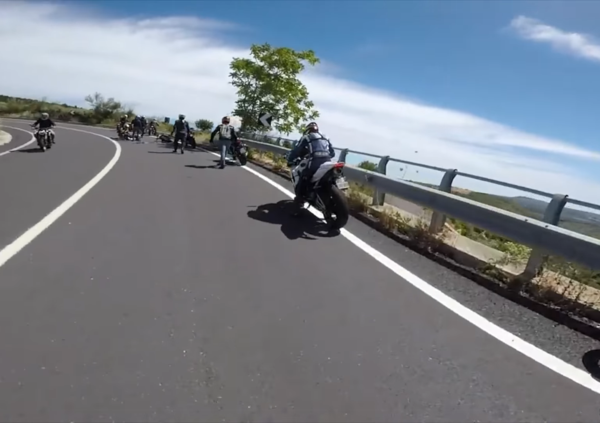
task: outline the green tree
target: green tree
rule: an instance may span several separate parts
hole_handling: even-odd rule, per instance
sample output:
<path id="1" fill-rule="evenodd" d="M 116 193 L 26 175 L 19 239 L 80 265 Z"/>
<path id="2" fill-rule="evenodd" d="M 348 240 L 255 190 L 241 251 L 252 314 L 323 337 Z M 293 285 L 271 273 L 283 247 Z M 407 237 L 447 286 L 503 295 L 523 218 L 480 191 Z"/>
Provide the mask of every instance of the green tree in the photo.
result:
<path id="1" fill-rule="evenodd" d="M 212 130 L 214 126 L 213 122 L 207 119 L 200 119 L 195 122 L 196 129 L 197 128 L 202 131 L 208 131 Z"/>
<path id="2" fill-rule="evenodd" d="M 100 93 L 96 92 L 95 94 L 86 96 L 85 100 L 90 106 L 92 113 L 89 119 L 94 123 L 100 123 L 109 119 L 114 118 L 115 115 L 123 111 L 123 107 L 121 103 L 112 98 L 105 99 Z"/>
<path id="3" fill-rule="evenodd" d="M 273 127 L 281 133 L 288 134 L 295 129 L 300 129 L 307 120 L 314 120 L 320 115 L 314 108 L 314 103 L 309 100 L 308 90 L 298 78 L 301 71 L 305 69 L 305 64 L 313 66 L 320 62 L 313 50 L 297 51 L 290 48 L 281 47 L 277 48 L 266 43 L 251 46 L 251 58 L 234 58 L 230 64 L 230 73 L 231 83 L 237 90 L 237 99 L 235 109 L 232 114 L 242 118 L 242 131 L 265 131 L 257 119 L 260 112 L 269 112 L 273 117 Z"/>
<path id="4" fill-rule="evenodd" d="M 374 163 L 367 160 L 360 162 L 358 166 L 359 167 L 366 170 L 376 172 L 378 167 L 377 164 Z"/>
<path id="5" fill-rule="evenodd" d="M 288 140 L 284 140 L 283 143 L 283 147 L 290 149 L 293 147 L 292 142 L 291 142 Z"/>

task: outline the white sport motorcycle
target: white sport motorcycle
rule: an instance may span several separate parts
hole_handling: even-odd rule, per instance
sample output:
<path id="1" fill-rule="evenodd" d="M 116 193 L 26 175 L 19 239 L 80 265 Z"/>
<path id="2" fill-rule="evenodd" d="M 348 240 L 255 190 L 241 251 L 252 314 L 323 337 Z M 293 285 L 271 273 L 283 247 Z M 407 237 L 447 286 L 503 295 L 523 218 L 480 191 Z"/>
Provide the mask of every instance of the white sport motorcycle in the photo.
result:
<path id="1" fill-rule="evenodd" d="M 349 189 L 349 185 L 343 174 L 344 163 L 330 161 L 321 165 L 310 180 L 305 187 L 304 202 L 307 202 L 322 213 L 327 223 L 331 229 L 340 229 L 345 226 L 349 218 L 349 208 L 345 194 L 342 192 Z M 300 175 L 309 164 L 309 158 L 296 160 L 291 171 L 291 177 L 295 189 L 300 180 Z"/>

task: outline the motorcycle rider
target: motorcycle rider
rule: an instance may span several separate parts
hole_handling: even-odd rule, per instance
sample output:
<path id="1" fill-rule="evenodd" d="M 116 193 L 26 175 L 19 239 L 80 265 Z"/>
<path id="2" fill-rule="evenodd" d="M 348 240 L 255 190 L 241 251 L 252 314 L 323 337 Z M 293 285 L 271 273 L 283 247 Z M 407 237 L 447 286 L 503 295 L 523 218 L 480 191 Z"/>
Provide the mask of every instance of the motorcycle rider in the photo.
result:
<path id="1" fill-rule="evenodd" d="M 144 135 L 147 124 L 146 118 L 144 116 L 140 116 L 141 126 L 142 131 L 142 135 Z"/>
<path id="2" fill-rule="evenodd" d="M 141 120 L 139 116 L 134 115 L 134 117 L 131 122 L 132 130 L 132 135 L 134 135 L 135 137 L 136 131 L 140 133 L 140 135 L 143 135 L 142 128 L 142 124 Z"/>
<path id="3" fill-rule="evenodd" d="M 36 129 L 35 137 L 38 138 L 39 131 L 45 129 L 49 129 L 52 144 L 55 144 L 55 134 L 51 128 L 56 127 L 55 123 L 50 119 L 48 113 L 43 112 L 40 117 L 34 122 L 32 126 Z"/>
<path id="4" fill-rule="evenodd" d="M 309 181 L 322 164 L 330 161 L 335 156 L 335 152 L 330 140 L 320 133 L 316 122 L 312 122 L 307 125 L 301 138 L 289 154 L 287 160 L 289 167 L 292 167 L 295 160 L 299 158 L 303 159 L 308 156 L 309 160 L 306 167 L 299 176 L 301 178 L 295 188 L 295 194 L 294 203 L 298 205 L 302 205 L 304 196 L 305 186 L 309 186 Z"/>
<path id="5" fill-rule="evenodd" d="M 128 118 L 128 115 L 126 114 L 124 115 L 122 115 L 119 122 L 119 126 L 120 136 L 124 135 L 123 134 L 124 127 L 127 122 Z"/>
<path id="6" fill-rule="evenodd" d="M 174 148 L 173 153 L 177 153 L 178 143 L 179 141 L 180 143 L 181 154 L 184 154 L 184 150 L 190 131 L 189 124 L 185 119 L 185 115 L 180 114 L 178 120 L 174 122 L 173 127 L 171 134 L 171 138 L 175 133 L 174 144 Z"/>
<path id="7" fill-rule="evenodd" d="M 232 141 L 237 141 L 238 137 L 234 128 L 230 123 L 230 120 L 228 116 L 222 117 L 222 123 L 215 128 L 210 137 L 210 143 L 212 143 L 214 138 L 217 133 L 219 133 L 220 151 L 220 163 L 219 168 L 222 169 L 225 167 L 225 162 L 226 156 L 231 146 Z"/>

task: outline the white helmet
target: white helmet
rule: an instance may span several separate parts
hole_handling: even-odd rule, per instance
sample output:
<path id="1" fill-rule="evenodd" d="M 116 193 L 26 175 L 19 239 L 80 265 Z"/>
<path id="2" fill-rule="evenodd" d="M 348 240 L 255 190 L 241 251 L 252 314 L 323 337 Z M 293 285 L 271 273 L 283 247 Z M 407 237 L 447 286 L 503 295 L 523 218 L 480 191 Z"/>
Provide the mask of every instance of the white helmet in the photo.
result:
<path id="1" fill-rule="evenodd" d="M 45 113 L 41 113 L 41 116 L 42 120 L 47 120 L 49 118 L 49 114 L 44 112 Z"/>

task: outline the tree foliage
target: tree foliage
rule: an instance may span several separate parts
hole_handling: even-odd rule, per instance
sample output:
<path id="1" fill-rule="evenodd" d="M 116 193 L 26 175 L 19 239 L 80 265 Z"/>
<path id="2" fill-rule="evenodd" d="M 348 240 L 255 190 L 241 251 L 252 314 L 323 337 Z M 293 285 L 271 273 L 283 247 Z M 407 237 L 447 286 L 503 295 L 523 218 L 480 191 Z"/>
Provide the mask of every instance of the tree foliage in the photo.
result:
<path id="1" fill-rule="evenodd" d="M 85 101 L 89 104 L 92 112 L 89 117 L 90 123 L 101 123 L 115 118 L 115 116 L 124 112 L 124 108 L 122 104 L 111 97 L 107 99 L 100 93 L 97 92 L 92 95 L 85 96 Z M 131 110 L 129 113 L 133 113 Z"/>
<path id="2" fill-rule="evenodd" d="M 205 119 L 200 119 L 195 122 L 196 129 L 197 128 L 202 131 L 209 131 L 213 129 L 214 125 L 214 124 L 211 120 Z"/>
<path id="3" fill-rule="evenodd" d="M 360 162 L 358 166 L 359 167 L 366 170 L 376 172 L 378 167 L 379 166 L 375 163 L 374 163 L 367 160 Z"/>
<path id="4" fill-rule="evenodd" d="M 314 108 L 314 103 L 309 100 L 309 92 L 302 82 L 298 78 L 299 74 L 305 69 L 305 64 L 313 66 L 320 62 L 313 50 L 297 51 L 290 48 L 280 47 L 273 47 L 267 43 L 260 45 L 251 45 L 251 58 L 234 58 L 230 64 L 230 73 L 231 83 L 237 90 L 238 99 L 233 114 L 242 118 L 242 131 L 265 131 L 257 118 L 261 112 L 269 112 L 273 117 L 273 127 L 282 134 L 289 134 L 295 129 L 300 130 L 306 121 L 315 119 L 320 115 Z"/>

